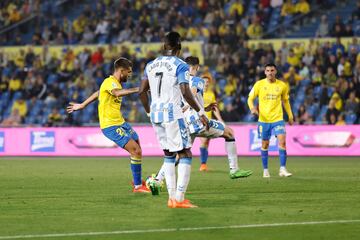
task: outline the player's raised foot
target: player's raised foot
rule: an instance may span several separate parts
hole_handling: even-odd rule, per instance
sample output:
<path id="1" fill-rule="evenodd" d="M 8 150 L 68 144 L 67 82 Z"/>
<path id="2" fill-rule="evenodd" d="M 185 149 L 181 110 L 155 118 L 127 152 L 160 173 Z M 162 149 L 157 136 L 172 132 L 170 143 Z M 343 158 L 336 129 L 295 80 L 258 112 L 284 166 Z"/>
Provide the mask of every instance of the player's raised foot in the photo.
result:
<path id="1" fill-rule="evenodd" d="M 208 171 L 207 164 L 206 163 L 202 163 L 200 167 L 199 171 L 205 171 L 203 172 Z"/>
<path id="2" fill-rule="evenodd" d="M 175 208 L 196 208 L 199 207 L 191 203 L 188 199 L 184 199 L 184 201 L 180 202 L 175 201 Z"/>
<path id="3" fill-rule="evenodd" d="M 263 174 L 263 178 L 270 178 L 270 174 L 268 169 L 264 169 Z"/>
<path id="4" fill-rule="evenodd" d="M 142 186 L 134 186 L 133 191 L 135 193 L 151 193 L 151 190 L 144 185 L 140 185 Z"/>
<path id="5" fill-rule="evenodd" d="M 242 170 L 240 169 L 232 173 L 230 173 L 230 177 L 231 179 L 244 178 L 249 176 L 252 175 L 253 172 L 250 170 Z"/>
<path id="6" fill-rule="evenodd" d="M 282 167 L 281 167 L 279 172 L 279 176 L 282 177 L 288 177 L 292 176 L 292 173 L 288 172 L 286 168 Z"/>

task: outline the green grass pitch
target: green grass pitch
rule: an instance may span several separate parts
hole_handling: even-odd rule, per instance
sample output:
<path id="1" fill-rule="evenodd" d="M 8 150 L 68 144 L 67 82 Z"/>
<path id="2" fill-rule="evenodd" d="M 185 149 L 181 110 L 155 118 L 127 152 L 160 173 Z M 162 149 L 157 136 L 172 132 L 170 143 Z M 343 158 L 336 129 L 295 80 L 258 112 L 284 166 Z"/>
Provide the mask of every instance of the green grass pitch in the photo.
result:
<path id="1" fill-rule="evenodd" d="M 360 158 L 347 158 L 343 157 L 331 158 L 289 157 L 288 168 L 295 176 L 288 178 L 281 178 L 277 176 L 279 164 L 276 158 L 270 158 L 270 172 L 273 176 L 269 180 L 263 179 L 260 158 L 240 157 L 239 161 L 242 168 L 255 170 L 253 176 L 246 179 L 231 180 L 228 175 L 228 164 L 225 157 L 209 159 L 209 173 L 198 172 L 199 162 L 198 158 L 194 158 L 192 174 L 187 197 L 200 207 L 196 209 L 168 209 L 166 205 L 167 201 L 167 192 L 162 192 L 160 196 L 154 196 L 143 194 L 132 194 L 130 186 L 131 177 L 128 158 L 0 158 L 0 239 L 12 239 L 4 236 L 12 236 L 16 239 L 25 239 L 25 235 L 40 235 L 29 239 L 170 239 L 274 239 L 278 240 L 319 239 L 343 240 L 360 239 L 360 222 L 299 225 L 261 226 L 246 228 L 226 228 L 236 225 L 310 222 L 319 221 L 360 220 Z M 158 171 L 162 161 L 161 157 L 143 159 L 143 177 Z M 185 231 L 124 233 L 120 231 L 170 229 L 199 228 Z M 42 234 L 68 234 L 70 233 L 85 233 L 84 236 L 45 236 Z M 104 235 L 87 235 L 91 232 L 104 232 Z M 220 226 L 225 228 L 220 229 L 203 229 Z M 120 230 L 119 234 L 109 233 Z"/>

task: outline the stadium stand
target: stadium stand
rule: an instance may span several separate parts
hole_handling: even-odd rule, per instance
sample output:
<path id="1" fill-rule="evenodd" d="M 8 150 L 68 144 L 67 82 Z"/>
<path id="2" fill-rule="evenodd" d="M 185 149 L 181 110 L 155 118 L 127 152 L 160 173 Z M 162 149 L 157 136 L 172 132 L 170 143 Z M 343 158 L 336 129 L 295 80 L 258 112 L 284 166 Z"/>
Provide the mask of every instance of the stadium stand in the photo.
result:
<path id="1" fill-rule="evenodd" d="M 227 121 L 236 122 L 248 122 L 255 121 L 246 106 L 247 95 L 252 85 L 259 79 L 263 78 L 263 66 L 268 62 L 275 62 L 279 68 L 278 77 L 286 82 L 290 88 L 292 108 L 299 124 L 319 123 L 338 124 L 348 124 L 359 123 L 360 73 L 360 46 L 357 38 L 360 34 L 359 14 L 360 2 L 352 0 L 342 1 L 294 1 L 264 0 L 258 1 L 242 0 L 222 1 L 174 1 L 170 6 L 168 1 L 149 1 L 148 5 L 138 0 L 130 4 L 130 1 L 95 0 L 77 1 L 36 1 L 30 8 L 29 1 L 2 1 L 0 26 L 1 46 L 23 45 L 28 44 L 26 48 L 12 51 L 12 56 L 0 47 L 0 121 L 3 125 L 12 126 L 21 124 L 54 126 L 67 125 L 86 125 L 97 124 L 96 104 L 91 105 L 82 112 L 76 112 L 70 116 L 65 115 L 65 105 L 71 101 L 81 101 L 98 88 L 104 77 L 111 73 L 112 63 L 119 56 L 127 57 L 134 62 L 134 75 L 129 87 L 138 85 L 145 63 L 153 58 L 158 53 L 151 51 L 144 57 L 139 57 L 128 49 L 123 42 L 146 43 L 159 42 L 168 30 L 177 30 L 187 41 L 202 41 L 206 67 L 202 68 L 202 73 L 211 75 L 221 110 Z M 123 103 L 125 116 L 129 122 L 148 122 L 147 118 L 135 95 L 124 99 Z M 311 39 L 279 42 L 263 41 L 259 43 L 252 40 L 279 37 L 285 36 L 290 38 L 309 37 L 338 37 L 331 39 Z M 9 21 L 9 8 L 18 11 L 21 16 L 14 21 Z M 31 20 L 18 22 L 30 14 L 32 8 L 37 15 Z M 60 54 L 56 54 L 50 49 L 61 44 Z M 95 44 L 96 48 L 87 48 L 84 44 Z M 41 51 L 34 51 L 36 44 L 42 47 Z M 189 53 L 184 48 L 183 55 L 188 57 Z M 320 9 L 327 8 L 326 14 Z M 345 40 L 341 37 L 353 37 Z M 80 52 L 73 49 L 81 48 Z"/>

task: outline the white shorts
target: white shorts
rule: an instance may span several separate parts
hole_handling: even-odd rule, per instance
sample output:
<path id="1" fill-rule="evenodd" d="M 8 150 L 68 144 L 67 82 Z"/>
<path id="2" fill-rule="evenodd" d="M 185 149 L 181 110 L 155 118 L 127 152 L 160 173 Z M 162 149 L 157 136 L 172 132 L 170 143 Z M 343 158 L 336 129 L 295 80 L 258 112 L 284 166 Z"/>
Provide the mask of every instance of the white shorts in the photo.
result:
<path id="1" fill-rule="evenodd" d="M 153 127 L 158 141 L 160 145 L 163 150 L 168 150 L 171 152 L 177 152 L 186 149 L 191 148 L 192 143 L 188 129 L 183 118 L 166 123 L 153 123 Z"/>
<path id="2" fill-rule="evenodd" d="M 209 130 L 205 130 L 199 133 L 197 133 L 192 135 L 192 139 L 196 138 L 194 137 L 199 137 L 210 138 L 210 139 L 214 138 L 218 138 L 222 136 L 224 134 L 225 126 L 222 122 L 216 120 L 210 119 L 209 122 Z"/>

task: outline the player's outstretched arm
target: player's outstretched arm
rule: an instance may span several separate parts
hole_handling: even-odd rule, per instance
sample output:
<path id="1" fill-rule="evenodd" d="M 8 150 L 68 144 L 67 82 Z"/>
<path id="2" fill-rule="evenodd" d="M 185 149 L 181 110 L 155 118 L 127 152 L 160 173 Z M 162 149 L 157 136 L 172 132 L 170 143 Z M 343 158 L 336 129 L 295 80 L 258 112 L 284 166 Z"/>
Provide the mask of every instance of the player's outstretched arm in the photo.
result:
<path id="1" fill-rule="evenodd" d="M 206 127 L 208 130 L 208 120 L 204 114 L 204 110 L 200 111 L 201 109 L 198 103 L 195 99 L 189 87 L 189 84 L 187 83 L 180 83 L 180 88 L 183 96 L 186 101 L 195 111 L 199 113 L 200 119 L 201 121 Z"/>
<path id="2" fill-rule="evenodd" d="M 96 91 L 88 98 L 83 102 L 82 103 L 78 103 L 70 102 L 68 106 L 67 107 L 67 112 L 70 113 L 74 112 L 75 111 L 80 110 L 84 108 L 89 104 L 93 102 L 98 98 L 99 92 L 100 91 Z"/>
<path id="3" fill-rule="evenodd" d="M 293 115 L 292 112 L 290 103 L 289 99 L 285 99 L 284 101 L 283 99 L 283 104 L 286 112 L 289 118 L 288 123 L 289 121 L 289 125 L 293 125 L 294 121 Z"/>
<path id="4" fill-rule="evenodd" d="M 121 97 L 126 96 L 131 94 L 136 93 L 139 91 L 139 87 L 134 87 L 136 88 L 122 89 L 114 89 L 111 91 L 112 95 L 116 96 L 117 97 Z"/>
<path id="5" fill-rule="evenodd" d="M 142 103 L 147 114 L 151 113 L 150 112 L 149 100 L 148 96 L 148 92 L 150 88 L 148 79 L 143 79 L 141 83 L 141 85 L 139 91 L 140 99 Z"/>

